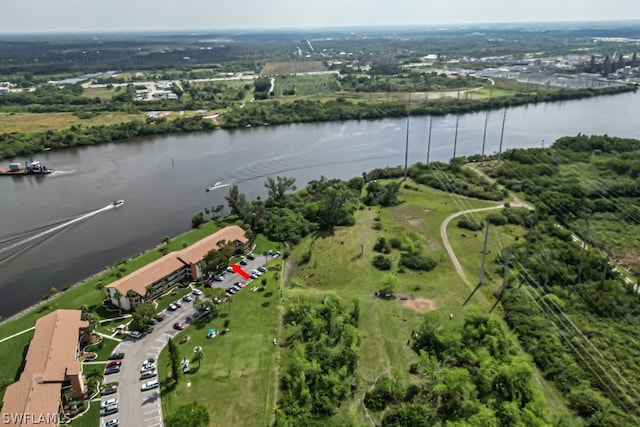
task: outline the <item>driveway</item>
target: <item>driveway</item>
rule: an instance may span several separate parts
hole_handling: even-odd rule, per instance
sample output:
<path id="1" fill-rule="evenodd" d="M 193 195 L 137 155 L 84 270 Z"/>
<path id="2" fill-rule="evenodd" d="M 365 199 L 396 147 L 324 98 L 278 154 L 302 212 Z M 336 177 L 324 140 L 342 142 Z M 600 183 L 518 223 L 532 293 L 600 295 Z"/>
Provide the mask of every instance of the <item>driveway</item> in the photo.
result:
<path id="1" fill-rule="evenodd" d="M 159 427 L 163 426 L 163 418 L 160 393 L 159 387 L 153 390 L 142 392 L 141 385 L 154 378 L 140 380 L 140 370 L 143 362 L 150 358 L 157 360 L 161 351 L 167 343 L 169 337 L 173 337 L 181 331 L 173 329 L 173 324 L 177 322 L 183 323 L 187 330 L 190 322 L 186 319 L 196 313 L 192 302 L 181 301 L 182 307 L 175 311 L 163 310 L 164 320 L 155 324 L 152 332 L 145 334 L 140 339 L 124 338 L 113 351 L 125 353 L 119 373 L 105 376 L 103 383 L 118 382 L 118 393 L 102 397 L 101 402 L 114 398 L 118 399 L 119 412 L 106 417 L 101 417 L 100 426 L 108 420 L 116 418 L 120 420 L 120 426 L 126 427 L 131 426 Z M 226 289 L 230 288 L 234 283 L 240 281 L 248 283 L 251 279 L 245 281 L 238 273 L 226 273 L 221 282 L 213 282 L 214 286 Z M 248 273 L 264 264 L 273 257 L 255 254 L 255 260 L 248 260 L 247 266 L 240 266 Z"/>

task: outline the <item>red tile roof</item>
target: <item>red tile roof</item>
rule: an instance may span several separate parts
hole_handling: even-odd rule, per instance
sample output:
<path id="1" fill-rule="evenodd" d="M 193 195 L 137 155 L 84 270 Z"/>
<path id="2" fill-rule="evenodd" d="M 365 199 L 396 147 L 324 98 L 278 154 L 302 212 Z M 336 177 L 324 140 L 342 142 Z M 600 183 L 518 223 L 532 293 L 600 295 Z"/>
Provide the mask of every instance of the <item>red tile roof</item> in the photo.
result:
<path id="1" fill-rule="evenodd" d="M 141 296 L 146 295 L 146 287 L 156 281 L 172 273 L 185 265 L 194 264 L 202 260 L 207 253 L 213 249 L 218 249 L 217 243 L 223 240 L 233 242 L 237 240 L 244 244 L 248 242 L 246 238 L 244 229 L 236 225 L 223 228 L 188 247 L 180 251 L 170 253 L 155 261 L 108 285 L 106 287 L 118 289 L 122 295 L 126 295 L 129 290 L 133 290 Z"/>
<path id="2" fill-rule="evenodd" d="M 80 320 L 81 310 L 57 310 L 36 320 L 34 335 L 27 352 L 25 366 L 18 382 L 8 386 L 4 395 L 2 411 L 4 421 L 4 414 L 30 414 L 34 417 L 11 425 L 32 426 L 30 425 L 47 426 L 58 424 L 43 423 L 38 420 L 39 415 L 47 416 L 58 412 L 61 393 L 61 385 L 67 374 L 72 375 L 82 372 L 81 362 L 77 359 L 77 353 L 80 329 L 88 326 L 88 322 Z"/>

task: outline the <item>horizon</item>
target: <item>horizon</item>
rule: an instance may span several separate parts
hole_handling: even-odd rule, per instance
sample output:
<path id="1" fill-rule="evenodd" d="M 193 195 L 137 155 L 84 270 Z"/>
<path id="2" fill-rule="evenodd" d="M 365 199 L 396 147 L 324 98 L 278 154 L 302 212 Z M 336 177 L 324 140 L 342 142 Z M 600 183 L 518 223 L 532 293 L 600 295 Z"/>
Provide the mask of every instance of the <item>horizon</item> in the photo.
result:
<path id="1" fill-rule="evenodd" d="M 183 0 L 178 6 L 162 0 L 112 0 L 108 2 L 85 0 L 60 0 L 53 5 L 47 0 L 25 0 L 3 4 L 3 33 L 12 34 L 48 33 L 143 32 L 258 30 L 269 30 L 375 26 L 427 26 L 482 25 L 502 23 L 535 23 L 625 21 L 640 19 L 640 1 L 620 0 L 613 9 L 605 7 L 597 0 L 567 0 L 560 2 L 553 0 L 540 0 L 534 3 L 522 3 L 509 0 L 485 0 L 481 5 L 473 0 L 463 0 L 431 4 L 418 0 L 399 0 L 374 5 L 364 0 L 326 0 L 322 2 L 311 1 L 275 0 L 269 3 L 253 0 L 238 2 L 231 0 Z"/>
<path id="2" fill-rule="evenodd" d="M 164 35 L 183 34 L 195 35 L 215 33 L 283 33 L 308 32 L 323 32 L 330 31 L 343 32 L 357 30 L 391 30 L 396 29 L 429 30 L 463 29 L 467 28 L 472 29 L 485 28 L 498 29 L 498 27 L 546 27 L 553 28 L 563 24 L 573 24 L 578 27 L 591 24 L 606 24 L 620 26 L 636 24 L 640 23 L 640 18 L 633 19 L 585 20 L 508 21 L 494 22 L 458 22 L 434 24 L 369 24 L 329 26 L 289 27 L 284 28 L 268 27 L 259 27 L 215 28 L 207 29 L 203 28 L 181 29 L 162 28 L 150 29 L 133 29 L 121 30 L 117 29 L 103 30 L 74 30 L 24 31 L 12 32 L 0 31 L 0 36 L 59 35 L 136 34 L 155 34 Z"/>

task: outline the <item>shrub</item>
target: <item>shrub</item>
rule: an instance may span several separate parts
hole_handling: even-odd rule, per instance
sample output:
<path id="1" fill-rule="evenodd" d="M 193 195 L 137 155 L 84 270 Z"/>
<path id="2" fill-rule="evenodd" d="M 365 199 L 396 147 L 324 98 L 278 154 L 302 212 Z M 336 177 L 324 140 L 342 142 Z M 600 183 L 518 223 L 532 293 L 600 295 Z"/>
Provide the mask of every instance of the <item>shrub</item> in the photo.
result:
<path id="1" fill-rule="evenodd" d="M 375 222 L 372 227 L 375 230 L 382 230 L 382 228 L 383 228 L 381 223 L 379 222 Z"/>
<path id="2" fill-rule="evenodd" d="M 431 271 L 438 263 L 431 257 L 427 255 L 421 254 L 417 254 L 403 253 L 400 258 L 399 265 L 404 266 L 408 268 L 413 270 L 426 271 Z"/>
<path id="3" fill-rule="evenodd" d="M 389 242 L 383 237 L 380 237 L 376 243 L 373 248 L 376 252 L 387 254 L 391 252 L 391 246 Z"/>
<path id="4" fill-rule="evenodd" d="M 393 237 L 389 239 L 389 242 L 392 248 L 397 249 L 401 248 L 402 244 L 401 240 L 400 239 L 396 237 Z"/>
<path id="5" fill-rule="evenodd" d="M 496 225 L 503 225 L 507 224 L 508 220 L 507 217 L 500 213 L 490 213 L 490 214 L 486 216 L 486 221 L 491 224 Z"/>
<path id="6" fill-rule="evenodd" d="M 473 231 L 478 231 L 483 229 L 483 224 L 479 221 L 472 217 L 466 216 L 465 216 L 459 220 L 457 224 L 457 227 L 467 229 Z"/>
<path id="7" fill-rule="evenodd" d="M 372 262 L 373 266 L 379 269 L 380 270 L 389 270 L 391 269 L 393 264 L 392 263 L 391 259 L 382 255 L 375 256 Z"/>

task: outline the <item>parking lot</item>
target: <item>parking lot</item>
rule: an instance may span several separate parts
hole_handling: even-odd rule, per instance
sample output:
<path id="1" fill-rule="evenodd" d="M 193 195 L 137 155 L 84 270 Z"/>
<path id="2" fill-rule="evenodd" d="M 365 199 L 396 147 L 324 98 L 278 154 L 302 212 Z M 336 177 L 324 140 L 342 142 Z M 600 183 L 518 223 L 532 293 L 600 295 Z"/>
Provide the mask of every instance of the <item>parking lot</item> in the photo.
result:
<path id="1" fill-rule="evenodd" d="M 142 385 L 153 380 L 161 380 L 156 376 L 141 380 L 141 369 L 144 362 L 151 358 L 157 361 L 159 354 L 167 343 L 168 338 L 172 338 L 181 331 L 174 328 L 174 323 L 181 323 L 186 328 L 199 317 L 193 306 L 193 301 L 180 300 L 181 307 L 172 310 L 166 309 L 161 312 L 165 319 L 156 324 L 151 332 L 143 334 L 140 338 L 125 337 L 113 351 L 124 353 L 119 372 L 105 375 L 103 384 L 118 382 L 117 393 L 101 396 L 101 405 L 112 399 L 117 399 L 117 412 L 106 416 L 101 416 L 100 426 L 113 419 L 119 419 L 119 426 L 133 426 L 158 427 L 163 425 L 163 417 L 161 404 L 160 389 L 156 388 L 145 391 L 141 390 Z M 222 281 L 211 281 L 211 286 L 229 290 L 237 281 L 247 285 L 252 279 L 244 280 L 239 273 L 228 272 L 221 277 Z M 243 270 L 249 274 L 266 263 L 271 256 L 256 255 L 254 260 L 248 260 L 246 265 L 241 266 Z M 249 292 L 248 289 L 240 289 L 239 292 Z M 204 299 L 204 294 L 199 297 Z"/>

